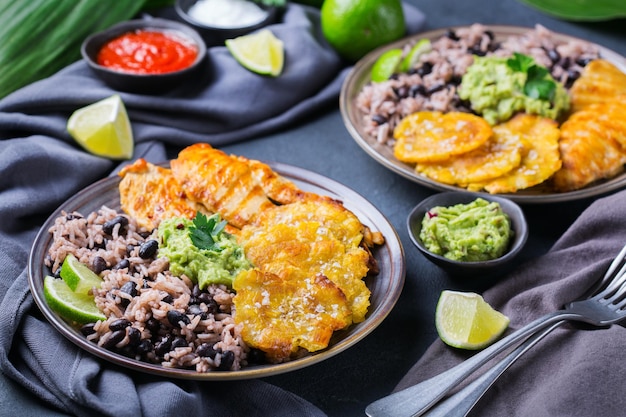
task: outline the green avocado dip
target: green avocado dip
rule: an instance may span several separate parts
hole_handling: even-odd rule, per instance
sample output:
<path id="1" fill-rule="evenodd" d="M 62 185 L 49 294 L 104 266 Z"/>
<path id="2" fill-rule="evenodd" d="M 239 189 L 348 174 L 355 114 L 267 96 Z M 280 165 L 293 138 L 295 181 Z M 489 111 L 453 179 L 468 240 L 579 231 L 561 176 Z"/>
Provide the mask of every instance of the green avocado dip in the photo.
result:
<path id="1" fill-rule="evenodd" d="M 430 252 L 440 255 L 452 260 L 467 262 L 483 261 L 498 258 L 506 252 L 513 233 L 509 217 L 497 202 L 489 202 L 482 198 L 478 198 L 469 204 L 459 204 L 448 207 L 437 206 L 431 209 L 426 213 L 422 222 L 422 228 L 419 237 Z"/>
<path id="2" fill-rule="evenodd" d="M 522 54 L 516 53 L 511 58 L 488 56 L 483 57 L 475 56 L 473 64 L 469 67 L 463 77 L 458 92 L 459 97 L 470 102 L 472 110 L 479 114 L 492 125 L 509 120 L 516 112 L 525 112 L 529 114 L 535 114 L 556 120 L 569 109 L 570 101 L 569 95 L 562 84 L 554 80 L 546 68 L 535 63 L 534 59 Z"/>
<path id="3" fill-rule="evenodd" d="M 168 258 L 172 274 L 179 276 L 183 274 L 203 289 L 212 284 L 223 284 L 232 287 L 232 282 L 239 272 L 253 267 L 246 258 L 242 247 L 237 244 L 235 237 L 223 231 L 224 223 L 219 221 L 219 214 L 207 217 L 199 212 L 193 221 L 185 218 L 176 217 L 164 220 L 159 224 L 158 233 L 161 243 L 159 247 L 159 256 Z"/>

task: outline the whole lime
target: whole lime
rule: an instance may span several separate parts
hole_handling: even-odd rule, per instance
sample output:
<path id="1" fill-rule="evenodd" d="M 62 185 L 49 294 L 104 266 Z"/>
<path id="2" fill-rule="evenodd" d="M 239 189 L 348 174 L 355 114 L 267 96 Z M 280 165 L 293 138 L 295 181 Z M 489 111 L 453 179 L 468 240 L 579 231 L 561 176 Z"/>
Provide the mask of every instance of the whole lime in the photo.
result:
<path id="1" fill-rule="evenodd" d="M 406 29 L 401 0 L 325 0 L 321 8 L 321 25 L 323 34 L 331 46 L 345 59 L 352 62 L 356 62 L 367 53 L 380 46 L 396 40 L 404 36 Z"/>

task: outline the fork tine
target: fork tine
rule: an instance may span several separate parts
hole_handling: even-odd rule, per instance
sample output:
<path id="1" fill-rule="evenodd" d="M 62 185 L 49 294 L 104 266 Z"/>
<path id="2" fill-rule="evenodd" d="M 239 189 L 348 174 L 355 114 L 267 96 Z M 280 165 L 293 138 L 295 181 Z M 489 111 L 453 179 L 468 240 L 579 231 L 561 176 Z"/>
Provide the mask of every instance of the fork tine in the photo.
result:
<path id="1" fill-rule="evenodd" d="M 626 265 L 624 265 L 616 275 L 615 273 L 613 280 L 608 283 L 604 290 L 598 293 L 591 298 L 601 302 L 607 303 L 611 302 L 612 297 L 617 297 L 622 290 L 623 292 L 623 285 L 626 281 Z"/>
<path id="2" fill-rule="evenodd" d="M 618 308 L 624 307 L 622 306 L 626 304 L 626 282 L 623 282 L 622 284 L 615 292 L 610 298 L 606 299 L 607 302 Z"/>
<path id="3" fill-rule="evenodd" d="M 598 294 L 602 291 L 606 289 L 606 285 L 611 282 L 614 278 L 616 274 L 615 273 L 619 268 L 623 268 L 626 257 L 626 244 L 624 246 L 613 260 L 606 271 L 603 277 L 598 281 L 590 288 L 583 295 L 584 298 L 592 297 Z"/>

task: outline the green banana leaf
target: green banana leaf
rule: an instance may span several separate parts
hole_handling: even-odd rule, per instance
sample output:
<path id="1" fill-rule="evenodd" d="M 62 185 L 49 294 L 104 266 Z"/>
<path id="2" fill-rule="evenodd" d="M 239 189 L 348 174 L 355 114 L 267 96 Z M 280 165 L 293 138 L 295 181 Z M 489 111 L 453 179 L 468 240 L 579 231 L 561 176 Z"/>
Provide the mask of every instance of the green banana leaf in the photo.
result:
<path id="1" fill-rule="evenodd" d="M 543 12 L 564 20 L 581 21 L 598 21 L 615 19 L 622 17 L 626 17 L 626 0 L 519 0 Z"/>

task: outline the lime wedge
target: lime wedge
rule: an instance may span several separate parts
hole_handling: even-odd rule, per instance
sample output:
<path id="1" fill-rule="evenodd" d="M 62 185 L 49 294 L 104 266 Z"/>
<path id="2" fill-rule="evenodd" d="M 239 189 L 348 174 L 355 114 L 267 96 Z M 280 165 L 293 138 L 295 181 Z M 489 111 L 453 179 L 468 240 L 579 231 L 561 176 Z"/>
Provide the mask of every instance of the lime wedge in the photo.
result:
<path id="1" fill-rule="evenodd" d="M 76 110 L 70 117 L 67 123 L 67 129 L 71 136 L 86 150 L 92 154 L 113 159 L 129 159 L 133 156 L 134 144 L 131 126 L 124 104 L 118 94 L 112 96 Z"/>
<path id="2" fill-rule="evenodd" d="M 61 277 L 71 290 L 79 294 L 87 294 L 95 287 L 99 289 L 102 283 L 102 278 L 96 274 L 84 264 L 78 261 L 78 260 L 74 255 L 70 253 L 66 257 L 62 265 L 60 273 Z"/>
<path id="3" fill-rule="evenodd" d="M 400 65 L 400 70 L 403 72 L 408 72 L 418 61 L 421 55 L 428 52 L 432 49 L 431 43 L 429 39 L 422 39 L 416 43 L 405 57 Z"/>
<path id="4" fill-rule="evenodd" d="M 50 308 L 56 312 L 66 320 L 80 324 L 92 323 L 101 320 L 106 320 L 106 318 L 98 308 L 95 303 L 93 296 L 86 294 L 77 293 L 71 290 L 64 280 L 55 278 L 51 276 L 46 276 L 44 280 L 44 296 Z"/>
<path id="5" fill-rule="evenodd" d="M 264 29 L 260 31 L 224 41 L 226 46 L 234 58 L 245 68 L 253 72 L 263 75 L 277 76 L 281 74 L 284 63 L 284 49 L 283 42 L 279 39 L 268 29 Z"/>
<path id="6" fill-rule="evenodd" d="M 392 74 L 398 71 L 402 58 L 403 53 L 401 49 L 392 49 L 381 54 L 374 64 L 371 71 L 371 78 L 373 82 L 382 82 L 388 80 Z"/>
<path id="7" fill-rule="evenodd" d="M 444 290 L 441 294 L 436 309 L 435 321 L 437 331 L 443 342 L 453 347 L 472 350 L 482 349 L 495 341 L 507 328 L 509 324 L 509 318 L 494 309 L 479 295 L 475 293 Z"/>

